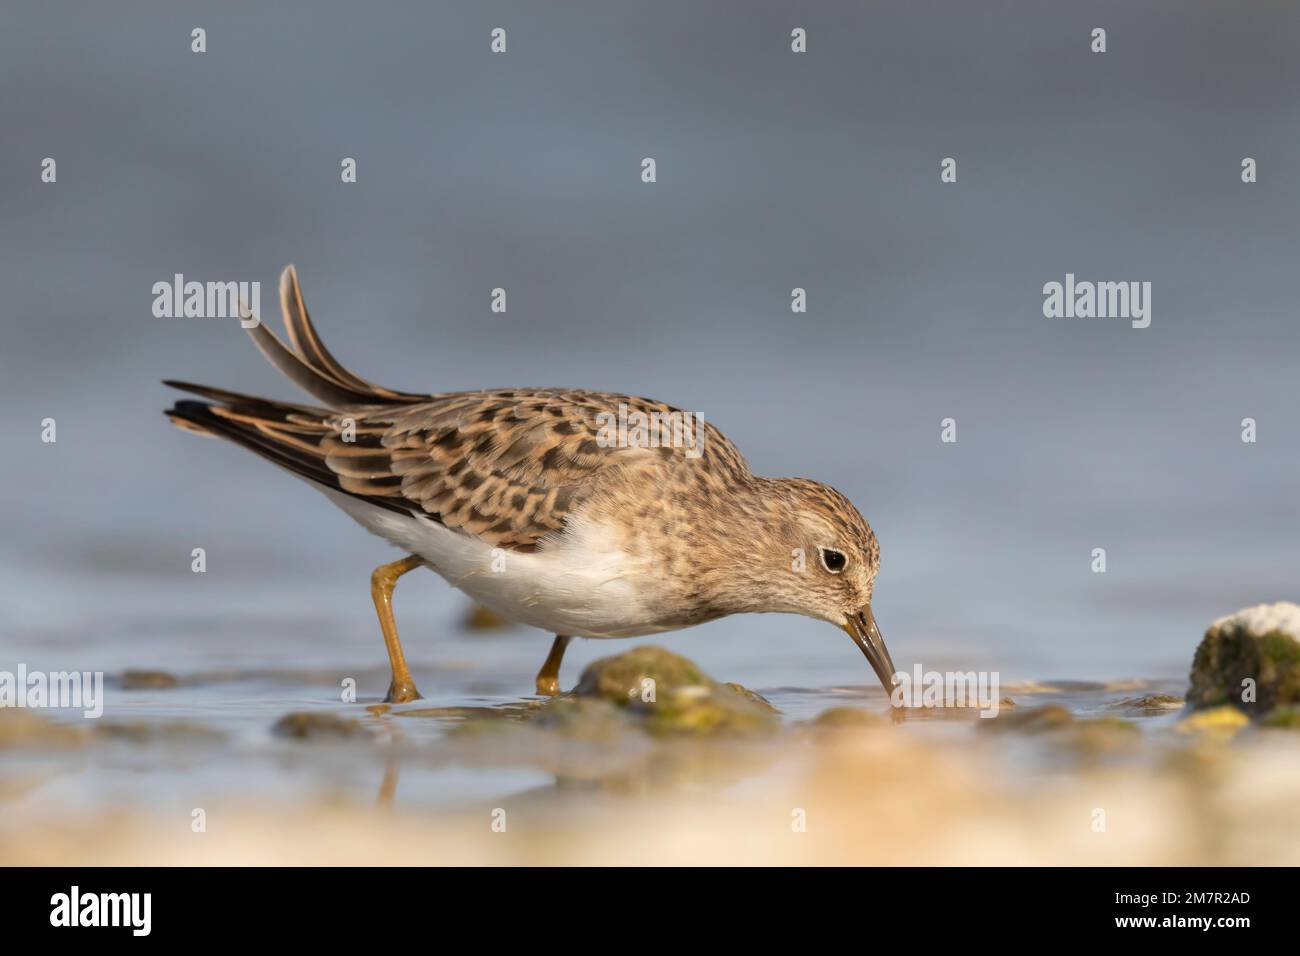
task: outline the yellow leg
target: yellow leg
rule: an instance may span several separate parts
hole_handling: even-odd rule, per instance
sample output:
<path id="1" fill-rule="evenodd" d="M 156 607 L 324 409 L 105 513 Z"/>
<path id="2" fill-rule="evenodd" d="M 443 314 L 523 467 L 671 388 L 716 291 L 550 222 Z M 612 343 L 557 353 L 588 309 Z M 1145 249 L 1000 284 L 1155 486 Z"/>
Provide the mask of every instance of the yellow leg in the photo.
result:
<path id="1" fill-rule="evenodd" d="M 411 556 L 404 559 L 378 567 L 372 574 L 371 583 L 372 598 L 376 608 L 392 668 L 392 679 L 386 701 L 392 703 L 402 703 L 421 698 L 413 681 L 400 644 L 392 610 L 392 593 L 397 580 L 406 573 L 422 565 L 423 561 L 419 557 Z"/>
<path id="2" fill-rule="evenodd" d="M 538 695 L 547 696 L 560 694 L 559 672 L 564 653 L 572 637 L 563 635 L 557 635 L 546 659 L 536 678 L 536 691 Z"/>

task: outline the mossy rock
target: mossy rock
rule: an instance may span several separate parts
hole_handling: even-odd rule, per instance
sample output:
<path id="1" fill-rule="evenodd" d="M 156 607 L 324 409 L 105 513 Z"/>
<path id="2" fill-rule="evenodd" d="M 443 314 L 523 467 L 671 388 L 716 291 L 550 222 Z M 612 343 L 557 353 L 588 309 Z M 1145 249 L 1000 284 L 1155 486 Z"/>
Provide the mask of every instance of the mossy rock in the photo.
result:
<path id="1" fill-rule="evenodd" d="M 696 735 L 741 734 L 770 731 L 778 724 L 774 713 L 758 705 L 739 694 L 719 685 L 706 695 L 675 693 L 661 696 L 645 714 L 647 731 L 657 735 Z"/>
<path id="2" fill-rule="evenodd" d="M 1194 711 L 1228 705 L 1256 718 L 1279 707 L 1300 706 L 1300 606 L 1284 602 L 1250 608 L 1215 622 L 1207 631 L 1195 654 L 1192 666 L 1187 702 Z M 1254 700 L 1242 700 L 1248 681 L 1253 681 Z"/>
<path id="3" fill-rule="evenodd" d="M 308 712 L 292 712 L 279 719 L 271 729 L 276 735 L 301 740 L 321 740 L 353 738 L 362 735 L 364 728 L 360 721 L 352 718 L 346 718 L 328 711 L 312 711 Z"/>
<path id="4" fill-rule="evenodd" d="M 657 646 L 641 646 L 619 655 L 597 660 L 584 669 L 574 693 L 577 698 L 604 700 L 630 714 L 651 733 L 658 735 L 703 735 L 756 732 L 774 729 L 778 722 L 776 709 L 758 694 L 737 685 L 719 683 L 710 678 L 692 661 Z"/>
<path id="5" fill-rule="evenodd" d="M 648 693 L 676 692 L 687 688 L 708 687 L 714 683 L 693 661 L 659 647 L 648 645 L 634 648 L 621 654 L 596 660 L 584 670 L 574 691 L 578 697 L 600 697 L 622 706 L 643 703 L 642 698 Z"/>

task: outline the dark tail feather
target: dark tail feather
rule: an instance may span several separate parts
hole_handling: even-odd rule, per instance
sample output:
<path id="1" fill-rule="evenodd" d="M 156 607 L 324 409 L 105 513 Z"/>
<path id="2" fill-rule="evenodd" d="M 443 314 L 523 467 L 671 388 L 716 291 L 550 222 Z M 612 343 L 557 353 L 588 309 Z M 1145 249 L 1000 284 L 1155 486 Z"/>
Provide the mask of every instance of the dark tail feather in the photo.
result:
<path id="1" fill-rule="evenodd" d="M 301 406 L 291 406 L 217 389 L 169 382 L 176 387 L 213 397 L 228 404 L 214 405 L 192 400 L 179 400 L 165 413 L 176 426 L 203 435 L 227 439 L 296 474 L 331 489 L 353 495 L 400 514 L 410 514 L 410 508 L 393 499 L 357 494 L 342 486 L 339 474 L 328 467 L 319 445 L 320 438 L 334 429 L 329 411 Z"/>
<path id="2" fill-rule="evenodd" d="M 329 486 L 336 486 L 336 480 L 320 458 L 298 450 L 272 438 L 248 423 L 219 414 L 217 409 L 205 403 L 191 400 L 181 400 L 165 413 L 168 417 L 181 427 L 204 434 L 228 439 L 297 474 Z"/>
<path id="3" fill-rule="evenodd" d="M 278 410 L 286 410 L 323 418 L 331 414 L 329 410 L 314 406 L 308 406 L 269 400 L 219 388 L 175 380 L 163 380 L 163 384 L 176 389 L 194 394 L 225 404 L 235 406 L 256 406 L 263 410 L 279 414 Z"/>

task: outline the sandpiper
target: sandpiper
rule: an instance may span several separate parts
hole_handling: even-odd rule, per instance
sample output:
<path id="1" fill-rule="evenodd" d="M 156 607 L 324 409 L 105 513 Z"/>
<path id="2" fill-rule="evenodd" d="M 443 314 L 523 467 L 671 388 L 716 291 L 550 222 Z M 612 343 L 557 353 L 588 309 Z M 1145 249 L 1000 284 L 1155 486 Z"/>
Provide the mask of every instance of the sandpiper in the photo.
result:
<path id="1" fill-rule="evenodd" d="M 557 635 L 535 682 L 538 694 L 558 694 L 561 659 L 570 639 L 632 637 L 679 629 L 740 612 L 792 612 L 833 623 L 849 633 L 889 693 L 895 670 L 870 605 L 880 559 L 877 537 L 855 507 L 839 491 L 810 479 L 756 477 L 738 450 L 712 424 L 659 402 L 616 394 L 551 388 L 507 388 L 455 393 L 415 394 L 378 387 L 345 369 L 324 346 L 308 316 L 295 270 L 291 265 L 282 272 L 279 289 L 288 345 L 260 322 L 240 321 L 268 360 L 326 407 L 291 404 L 173 380 L 165 383 L 211 401 L 180 400 L 166 413 L 178 427 L 233 441 L 312 483 L 364 527 L 408 554 L 373 571 L 370 589 L 392 665 L 388 701 L 401 703 L 420 697 L 398 641 L 391 596 L 398 578 L 421 565 L 429 567 L 481 604 L 507 618 Z M 685 441 L 646 441 L 645 428 L 610 430 L 609 422 L 696 422 Z"/>

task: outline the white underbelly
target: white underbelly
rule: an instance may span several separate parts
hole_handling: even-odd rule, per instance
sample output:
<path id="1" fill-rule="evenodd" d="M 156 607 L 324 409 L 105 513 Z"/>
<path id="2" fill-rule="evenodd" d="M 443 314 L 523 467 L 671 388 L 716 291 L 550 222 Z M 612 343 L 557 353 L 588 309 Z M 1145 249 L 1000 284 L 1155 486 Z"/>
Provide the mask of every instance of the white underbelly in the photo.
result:
<path id="1" fill-rule="evenodd" d="M 423 518 L 401 515 L 340 492 L 323 489 L 330 499 L 366 529 L 423 560 L 450 583 L 504 618 L 559 634 L 596 638 L 631 637 L 671 630 L 655 624 L 662 601 L 650 569 L 639 568 L 604 529 L 575 519 L 564 536 L 543 550 L 528 554 L 497 548 Z"/>

